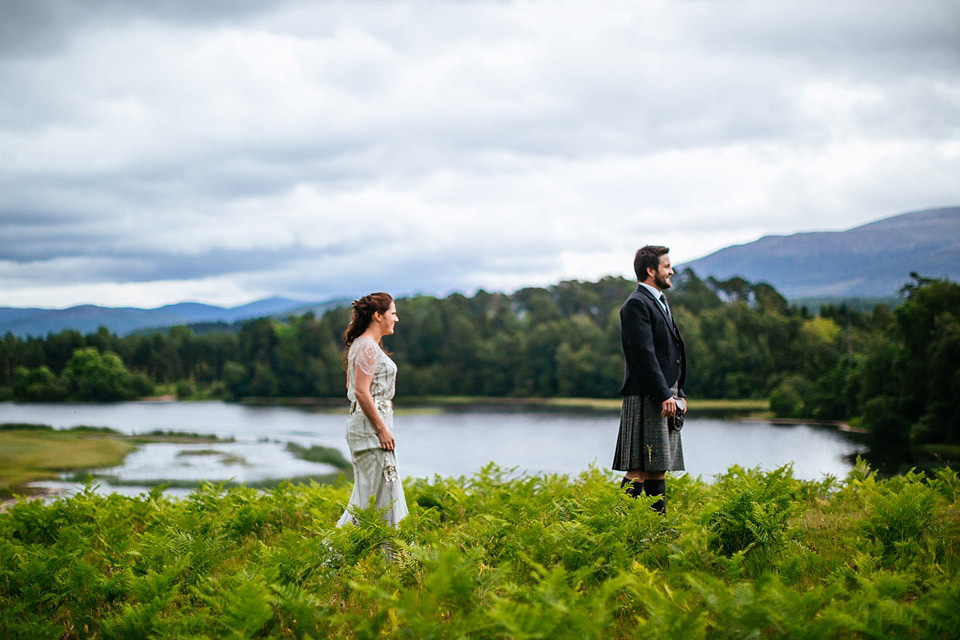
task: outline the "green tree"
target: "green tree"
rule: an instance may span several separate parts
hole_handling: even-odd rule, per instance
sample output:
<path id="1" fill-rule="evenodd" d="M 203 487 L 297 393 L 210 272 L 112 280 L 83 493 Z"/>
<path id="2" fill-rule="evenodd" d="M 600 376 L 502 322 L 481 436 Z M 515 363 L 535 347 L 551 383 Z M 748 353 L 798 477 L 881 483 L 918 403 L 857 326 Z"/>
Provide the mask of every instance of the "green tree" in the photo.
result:
<path id="1" fill-rule="evenodd" d="M 81 400 L 110 401 L 135 398 L 135 391 L 130 374 L 119 357 L 113 352 L 100 353 L 95 347 L 86 347 L 75 351 L 66 365 L 63 376 L 70 389 L 71 396 Z"/>
<path id="2" fill-rule="evenodd" d="M 55 402 L 65 400 L 68 396 L 68 389 L 61 379 L 56 376 L 46 364 L 35 368 L 19 367 L 14 371 L 12 388 L 13 398 L 18 401 L 29 402 Z"/>
<path id="3" fill-rule="evenodd" d="M 901 375 L 901 392 L 906 414 L 912 419 L 911 434 L 913 440 L 919 442 L 953 442 L 960 438 L 960 285 L 946 280 L 922 278 L 912 273 L 915 282 L 904 288 L 908 298 L 894 312 L 903 350 L 898 362 Z"/>
<path id="4" fill-rule="evenodd" d="M 20 353 L 22 349 L 22 341 L 15 337 L 11 332 L 7 332 L 0 344 L 0 387 L 6 387 L 10 385 L 13 379 L 15 369 L 23 364 L 20 361 Z"/>
<path id="5" fill-rule="evenodd" d="M 253 366 L 253 371 L 246 390 L 246 395 L 261 397 L 270 397 L 277 396 L 280 388 L 278 377 L 274 372 L 267 364 L 260 362 L 256 362 Z"/>
<path id="6" fill-rule="evenodd" d="M 223 366 L 223 379 L 225 383 L 231 399 L 236 400 L 247 394 L 247 385 L 249 378 L 247 367 L 238 362 L 230 361 Z"/>
<path id="7" fill-rule="evenodd" d="M 800 416 L 804 414 L 805 404 L 803 398 L 810 381 L 802 376 L 794 375 L 788 377 L 777 385 L 770 394 L 770 409 L 775 416 L 783 418 Z"/>
<path id="8" fill-rule="evenodd" d="M 542 288 L 524 288 L 514 293 L 513 300 L 518 306 L 521 318 L 527 320 L 535 325 L 561 318 L 561 313 L 550 292 Z"/>
<path id="9" fill-rule="evenodd" d="M 45 365 L 49 367 L 52 372 L 59 375 L 64 369 L 68 361 L 76 349 L 82 348 L 87 346 L 86 341 L 80 332 L 73 330 L 66 330 L 56 334 L 48 336 L 45 347 L 46 358 L 45 359 Z"/>
<path id="10" fill-rule="evenodd" d="M 260 363 L 272 368 L 275 357 L 275 349 L 279 340 L 274 322 L 266 317 L 243 323 L 240 334 L 241 353 L 247 363 Z"/>
<path id="11" fill-rule="evenodd" d="M 705 310 L 720 307 L 723 303 L 714 289 L 697 277 L 693 269 L 687 268 L 674 276 L 674 287 L 670 293 L 670 302 L 672 309 L 685 308 L 696 315 Z"/>
<path id="12" fill-rule="evenodd" d="M 832 317 L 841 318 L 846 328 L 838 333 L 838 361 L 813 381 L 804 399 L 804 412 L 814 417 L 850 417 L 870 431 L 873 449 L 882 458 L 894 454 L 902 459 L 915 445 L 954 443 L 960 440 L 960 285 L 944 280 L 923 278 L 914 274 L 914 281 L 904 288 L 905 299 L 892 313 L 878 306 L 871 314 L 858 317 L 849 311 L 829 311 Z"/>

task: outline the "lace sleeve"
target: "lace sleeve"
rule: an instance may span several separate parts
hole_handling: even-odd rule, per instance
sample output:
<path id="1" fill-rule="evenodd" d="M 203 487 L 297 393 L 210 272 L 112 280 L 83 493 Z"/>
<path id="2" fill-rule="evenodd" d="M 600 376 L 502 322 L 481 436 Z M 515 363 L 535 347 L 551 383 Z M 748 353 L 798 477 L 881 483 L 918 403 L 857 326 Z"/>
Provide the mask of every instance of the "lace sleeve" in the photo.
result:
<path id="1" fill-rule="evenodd" d="M 374 376 L 379 362 L 379 347 L 371 340 L 364 340 L 356 345 L 355 366 L 366 375 Z"/>

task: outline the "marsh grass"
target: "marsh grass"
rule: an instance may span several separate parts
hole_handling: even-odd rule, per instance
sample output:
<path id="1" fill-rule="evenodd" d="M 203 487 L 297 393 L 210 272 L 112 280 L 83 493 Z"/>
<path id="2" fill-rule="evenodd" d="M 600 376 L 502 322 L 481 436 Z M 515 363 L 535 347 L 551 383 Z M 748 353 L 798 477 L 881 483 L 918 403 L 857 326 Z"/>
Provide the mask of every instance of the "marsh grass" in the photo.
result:
<path id="1" fill-rule="evenodd" d="M 31 425 L 29 429 L 0 429 L 0 497 L 7 498 L 18 492 L 29 492 L 23 487 L 31 482 L 54 477 L 61 472 L 105 467 L 119 464 L 135 446 L 132 442 L 114 437 L 104 437 L 100 431 L 91 431 L 87 428 L 68 430 L 57 430 L 47 427 Z"/>
<path id="2" fill-rule="evenodd" d="M 108 427 L 100 427 L 83 425 L 79 425 L 58 431 L 77 434 L 123 435 L 120 432 Z M 43 431 L 45 432 L 56 431 L 52 426 L 43 424 L 27 423 L 4 423 L 0 425 L 0 431 Z"/>
<path id="3" fill-rule="evenodd" d="M 49 425 L 26 423 L 0 423 L 0 498 L 8 499 L 15 495 L 36 493 L 28 484 L 38 481 L 57 477 L 59 473 L 74 472 L 73 478 L 83 480 L 87 475 L 83 471 L 117 466 L 140 444 L 157 442 L 178 443 L 217 442 L 233 442 L 234 438 L 220 439 L 215 435 L 158 431 L 130 436 L 106 427 L 78 426 L 67 429 L 55 429 Z M 244 460 L 237 456 L 230 456 L 224 462 L 243 465 Z M 201 483 L 192 481 L 187 488 L 196 488 Z"/>
<path id="4" fill-rule="evenodd" d="M 249 466 L 249 464 L 243 456 L 231 454 L 213 449 L 202 449 L 198 450 L 183 450 L 178 452 L 176 458 L 189 457 L 217 457 L 219 463 L 227 466 L 238 465 Z M 198 482 L 196 486 L 200 486 Z"/>
<path id="5" fill-rule="evenodd" d="M 108 473 L 94 474 L 79 472 L 64 477 L 64 481 L 98 488 L 102 482 L 111 487 L 139 487 L 164 490 L 168 488 L 198 490 L 211 483 L 206 480 L 159 478 L 130 480 Z M 326 474 L 320 474 L 297 476 L 286 478 L 269 478 L 264 480 L 239 482 L 235 480 L 227 480 L 216 484 L 224 489 L 245 488 L 260 490 L 269 490 L 285 484 L 293 486 L 304 486 L 313 484 L 330 485 L 340 485 L 348 480 L 343 472 L 333 472 Z"/>
<path id="6" fill-rule="evenodd" d="M 683 475 L 670 479 L 667 517 L 655 515 L 646 498 L 633 500 L 622 494 L 613 475 L 594 469 L 577 476 L 520 477 L 491 465 L 472 477 L 406 480 L 404 484 L 411 513 L 396 530 L 386 525 L 375 508 L 356 511 L 359 526 L 334 527 L 350 494 L 350 484 L 295 486 L 286 482 L 269 491 L 206 484 L 183 500 L 169 499 L 158 489 L 134 498 L 98 495 L 91 487 L 67 499 L 17 504 L 0 521 L 0 637 L 61 638 L 75 637 L 440 638 L 954 638 L 960 631 L 960 525 L 956 501 L 960 483 L 953 471 L 883 480 L 861 463 L 845 480 L 796 481 L 787 467 L 770 472 L 734 468 L 711 484 Z"/>
<path id="7" fill-rule="evenodd" d="M 352 475 L 352 465 L 343 455 L 339 449 L 317 445 L 307 448 L 295 443 L 288 443 L 285 449 L 297 457 L 304 460 L 332 465 L 343 472 L 347 472 Z"/>
<path id="8" fill-rule="evenodd" d="M 206 456 L 222 456 L 226 455 L 224 452 L 213 449 L 201 449 L 199 450 L 183 450 L 177 453 L 177 457 Z"/>
<path id="9" fill-rule="evenodd" d="M 133 435 L 129 437 L 139 442 L 173 442 L 177 443 L 203 441 L 206 442 L 235 442 L 235 437 L 221 438 L 214 434 L 206 434 L 165 430 L 151 430 L 153 431 Z"/>

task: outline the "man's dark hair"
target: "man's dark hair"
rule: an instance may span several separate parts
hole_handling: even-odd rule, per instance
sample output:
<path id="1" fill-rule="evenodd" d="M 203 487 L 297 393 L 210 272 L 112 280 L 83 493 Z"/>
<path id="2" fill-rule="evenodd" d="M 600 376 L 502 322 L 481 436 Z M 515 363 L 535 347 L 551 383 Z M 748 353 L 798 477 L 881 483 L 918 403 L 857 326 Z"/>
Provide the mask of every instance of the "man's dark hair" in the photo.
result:
<path id="1" fill-rule="evenodd" d="M 643 282 L 648 278 L 647 268 L 651 268 L 656 272 L 659 267 L 660 261 L 660 257 L 669 252 L 669 248 L 664 246 L 650 245 L 646 245 L 639 249 L 635 256 L 634 267 L 638 282 Z"/>

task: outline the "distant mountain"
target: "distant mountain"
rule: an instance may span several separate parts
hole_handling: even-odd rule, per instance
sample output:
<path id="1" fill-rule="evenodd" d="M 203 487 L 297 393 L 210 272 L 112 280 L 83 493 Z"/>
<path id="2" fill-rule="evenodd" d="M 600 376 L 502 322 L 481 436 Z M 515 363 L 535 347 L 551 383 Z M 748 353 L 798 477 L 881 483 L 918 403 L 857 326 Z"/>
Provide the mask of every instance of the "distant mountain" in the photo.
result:
<path id="1" fill-rule="evenodd" d="M 766 236 L 750 243 L 728 247 L 698 259 L 677 266 L 678 271 L 689 266 L 702 278 L 712 276 L 723 281 L 737 275 L 748 281 L 769 283 L 789 299 L 832 298 L 880 298 L 892 296 L 909 280 L 911 270 L 927 277 L 945 277 L 960 282 L 960 206 L 905 213 L 844 231 L 799 233 L 786 236 Z M 86 305 L 61 310 L 0 307 L 0 336 L 10 332 L 19 337 L 40 336 L 69 329 L 90 333 L 102 326 L 121 336 L 143 329 L 156 329 L 179 325 L 234 322 L 258 317 L 302 314 L 312 312 L 319 316 L 329 309 L 348 303 L 343 299 L 312 303 L 275 297 L 232 308 L 226 308 L 197 303 L 180 303 L 152 309 L 114 308 Z"/>
<path id="2" fill-rule="evenodd" d="M 948 207 L 905 213 L 844 231 L 798 233 L 785 236 L 766 236 L 747 244 L 731 246 L 678 266 L 692 268 L 701 279 L 710 276 L 722 280 L 738 275 L 751 282 L 767 282 L 789 299 L 882 297 L 894 295 L 910 278 L 911 270 L 927 277 L 945 277 L 955 281 L 960 280 L 960 207 Z"/>
<path id="3" fill-rule="evenodd" d="M 18 320 L 22 318 L 31 316 L 46 310 L 37 308 L 22 308 L 0 307 L 0 326 L 3 326 L 5 323 Z"/>
<path id="4" fill-rule="evenodd" d="M 197 303 L 180 303 L 152 309 L 102 307 L 93 305 L 83 305 L 61 310 L 0 307 L 0 336 L 10 332 L 20 337 L 41 336 L 70 329 L 85 333 L 95 332 L 102 325 L 120 336 L 144 329 L 163 328 L 178 325 L 224 322 L 231 323 L 252 318 L 324 310 L 341 303 L 341 301 L 308 304 L 303 301 L 274 297 L 232 308 L 227 308 Z"/>

